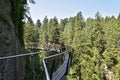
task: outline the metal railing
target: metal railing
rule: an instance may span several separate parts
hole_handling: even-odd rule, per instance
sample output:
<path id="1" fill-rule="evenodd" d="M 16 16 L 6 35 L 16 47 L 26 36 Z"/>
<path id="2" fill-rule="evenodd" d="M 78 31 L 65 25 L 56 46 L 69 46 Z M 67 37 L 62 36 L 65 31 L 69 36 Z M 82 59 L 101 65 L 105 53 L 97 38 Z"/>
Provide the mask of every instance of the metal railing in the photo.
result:
<path id="1" fill-rule="evenodd" d="M 40 54 L 42 51 L 38 52 L 36 52 L 23 54 L 14 55 L 5 57 L 0 57 L 0 60 L 7 59 L 20 57 L 33 55 Z"/>
<path id="2" fill-rule="evenodd" d="M 56 80 L 56 77 L 55 77 L 56 75 L 59 75 L 59 77 L 57 77 L 57 80 L 60 80 L 66 72 L 68 67 L 68 62 L 69 62 L 69 55 L 66 52 L 58 53 L 59 54 L 51 55 L 51 56 L 45 57 L 43 58 L 43 66 L 44 66 L 44 70 L 45 70 L 46 78 L 47 80 Z M 48 72 L 48 70 L 45 62 L 45 60 L 50 58 L 57 57 L 57 56 L 63 55 L 63 53 L 65 58 L 63 64 L 53 74 L 52 76 L 54 78 L 50 79 L 50 76 Z M 65 71 L 62 72 L 63 68 Z M 58 72 L 62 72 L 62 74 Z M 67 54 L 67 55 L 66 54 Z M 67 61 L 67 62 L 66 62 Z M 61 70 L 60 70 L 61 69 Z M 55 76 L 54 76 L 55 75 Z"/>
<path id="3" fill-rule="evenodd" d="M 32 56 L 32 73 L 33 73 L 33 80 L 35 80 L 35 72 L 34 72 L 34 55 L 36 55 L 42 53 L 42 52 L 49 52 L 49 51 L 39 51 L 39 52 L 32 52 L 32 53 L 27 53 L 27 54 L 18 54 L 18 55 L 11 55 L 11 56 L 0 57 L 0 60 L 5 60 L 5 59 L 12 59 L 12 58 L 24 57 L 24 56 Z M 43 58 L 42 62 L 43 61 L 43 66 L 45 71 L 46 77 L 47 80 L 51 80 L 48 72 L 47 66 L 46 66 L 46 62 L 45 61 L 46 59 L 52 58 L 60 55 L 59 55 L 66 54 L 66 53 L 68 54 L 66 51 L 65 52 L 59 53 L 58 54 L 54 54 L 54 55 L 48 56 Z M 65 62 L 65 64 L 67 64 L 67 65 L 64 65 L 64 67 L 61 68 L 66 68 L 67 71 L 67 67 L 69 66 L 68 63 L 70 62 L 71 59 L 69 59 L 69 57 L 67 57 L 67 59 L 64 59 L 64 60 L 67 60 L 67 63 Z M 65 55 L 64 56 L 66 58 Z M 60 69 L 59 71 L 61 71 Z M 64 62 L 63 62 L 64 63 Z M 59 69 L 59 68 L 58 68 Z M 65 73 L 64 73 L 65 74 Z M 52 80 L 53 80 L 53 79 Z"/>
<path id="4" fill-rule="evenodd" d="M 4 57 L 0 57 L 0 60 L 3 60 L 16 58 L 20 57 L 31 56 L 32 60 L 32 69 L 33 77 L 32 75 L 33 79 L 34 80 L 35 80 L 35 76 L 34 63 L 34 55 L 40 54 L 40 53 L 44 51 L 40 51 L 38 52 L 29 53 L 23 54 L 13 55 Z"/>
<path id="5" fill-rule="evenodd" d="M 23 54 L 13 55 L 4 57 L 0 57 L 0 60 L 10 59 L 20 57 L 28 56 L 32 56 L 32 70 L 33 76 L 33 80 L 35 80 L 35 76 L 34 67 L 34 55 L 40 54 L 40 53 L 44 51 L 39 51 L 41 52 L 36 52 Z M 43 58 L 43 64 L 46 76 L 47 80 L 50 80 L 50 78 L 47 67 L 45 61 L 46 59 L 58 56 L 66 53 L 64 52 L 57 54 L 46 57 Z M 47 50 L 47 52 L 48 52 L 48 51 Z"/>

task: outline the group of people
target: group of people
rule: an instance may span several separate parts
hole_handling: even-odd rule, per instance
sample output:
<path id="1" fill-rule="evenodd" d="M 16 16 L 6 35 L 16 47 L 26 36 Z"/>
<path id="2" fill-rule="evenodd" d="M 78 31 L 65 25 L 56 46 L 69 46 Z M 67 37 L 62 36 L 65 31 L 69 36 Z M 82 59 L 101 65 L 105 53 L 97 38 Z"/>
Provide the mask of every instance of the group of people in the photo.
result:
<path id="1" fill-rule="evenodd" d="M 60 49 L 60 52 L 64 52 L 66 50 L 64 42 L 63 42 L 59 44 L 57 44 L 49 42 L 45 42 L 44 47 L 45 49 L 49 50 L 54 51 L 58 49 L 58 45 Z"/>

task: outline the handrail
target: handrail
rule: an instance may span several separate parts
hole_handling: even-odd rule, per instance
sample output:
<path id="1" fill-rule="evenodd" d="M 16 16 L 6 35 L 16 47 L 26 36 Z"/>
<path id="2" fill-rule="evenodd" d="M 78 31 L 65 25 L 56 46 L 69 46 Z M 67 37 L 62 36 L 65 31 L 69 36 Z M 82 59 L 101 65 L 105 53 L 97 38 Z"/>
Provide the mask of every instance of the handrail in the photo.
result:
<path id="1" fill-rule="evenodd" d="M 58 56 L 66 53 L 67 52 L 63 52 L 58 54 L 57 54 L 46 57 L 43 58 L 43 65 L 44 67 L 47 80 L 50 80 L 50 76 L 49 76 L 47 67 L 45 63 L 45 59 L 46 59 Z"/>
<path id="2" fill-rule="evenodd" d="M 38 51 L 40 52 L 35 52 L 31 53 L 23 54 L 14 55 L 5 57 L 0 57 L 0 60 L 8 59 L 20 57 L 27 56 L 32 56 L 32 68 L 33 76 L 33 80 L 35 80 L 35 76 L 34 67 L 34 56 L 33 55 L 39 54 L 43 51 Z"/>
<path id="3" fill-rule="evenodd" d="M 60 53 L 49 56 L 42 58 L 45 59 L 52 58 L 53 57 L 64 54 L 66 52 L 61 52 L 63 53 Z"/>
<path id="4" fill-rule="evenodd" d="M 31 53 L 23 54 L 14 55 L 5 57 L 0 57 L 0 60 L 6 59 L 19 57 L 32 55 L 39 54 L 43 51 L 38 51 L 40 52 L 35 52 Z"/>
<path id="5" fill-rule="evenodd" d="M 11 55 L 11 56 L 0 57 L 0 60 L 8 59 L 20 57 L 26 56 L 30 56 L 28 55 L 35 57 L 32 55 L 40 54 L 40 53 L 45 51 L 38 51 L 40 52 L 35 52 L 24 54 Z M 45 58 L 46 59 L 58 56 L 66 53 L 66 51 L 61 53 L 60 53 L 49 56 L 43 58 L 43 65 L 44 67 L 47 80 L 50 80 L 50 78 L 47 67 L 45 62 Z M 34 65 L 34 60 L 33 62 L 33 67 Z M 46 51 L 45 52 L 50 52 L 48 51 L 50 50 Z M 35 76 L 34 73 L 33 76 Z M 33 80 L 35 80 L 34 78 Z"/>
<path id="6" fill-rule="evenodd" d="M 43 64 L 45 71 L 46 76 L 47 80 L 50 80 L 50 77 L 49 76 L 47 67 L 45 63 L 45 60 L 43 58 Z"/>
<path id="7" fill-rule="evenodd" d="M 64 54 L 65 58 L 63 63 L 54 73 L 53 71 L 52 80 L 61 80 L 66 73 L 67 73 L 68 65 L 69 58 L 69 54 L 66 53 Z"/>

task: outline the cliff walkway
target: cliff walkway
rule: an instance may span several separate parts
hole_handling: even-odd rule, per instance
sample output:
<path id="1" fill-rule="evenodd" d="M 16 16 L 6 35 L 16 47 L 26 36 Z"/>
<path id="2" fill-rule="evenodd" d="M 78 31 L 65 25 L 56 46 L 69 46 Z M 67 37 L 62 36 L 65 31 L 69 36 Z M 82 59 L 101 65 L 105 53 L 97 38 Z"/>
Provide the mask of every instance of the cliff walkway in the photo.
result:
<path id="1" fill-rule="evenodd" d="M 72 48 L 68 47 L 65 48 L 67 48 L 66 51 L 62 52 L 61 53 L 58 49 L 60 48 L 57 48 L 54 50 L 43 48 L 38 46 L 38 44 L 33 44 L 34 43 L 30 44 L 27 44 L 25 48 L 26 49 L 32 50 L 33 49 L 39 50 L 40 51 L 29 53 L 21 54 L 8 56 L 2 57 L 0 57 L 0 60 L 8 60 L 16 58 L 24 57 L 29 56 L 31 56 L 31 60 L 32 66 L 31 64 L 32 70 L 32 74 L 33 74 L 32 78 L 34 78 L 31 80 L 36 80 L 35 71 L 34 67 L 35 63 L 34 64 L 35 57 L 33 56 L 38 55 L 42 55 L 40 54 L 44 52 L 51 53 L 53 54 L 48 56 L 43 57 L 42 61 L 44 69 L 44 74 L 45 72 L 44 76 L 42 80 L 65 80 L 65 78 L 67 75 L 69 71 L 70 65 L 72 61 L 72 57 L 73 51 L 72 53 Z M 51 60 L 51 62 L 48 61 Z M 53 67 L 50 67 L 51 66 Z"/>

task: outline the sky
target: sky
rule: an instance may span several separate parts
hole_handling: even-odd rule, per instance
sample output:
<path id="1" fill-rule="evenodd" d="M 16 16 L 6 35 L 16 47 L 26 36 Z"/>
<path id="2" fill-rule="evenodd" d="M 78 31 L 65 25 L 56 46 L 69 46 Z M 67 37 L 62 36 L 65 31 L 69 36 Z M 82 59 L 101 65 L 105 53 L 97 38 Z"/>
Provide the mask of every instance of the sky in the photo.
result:
<path id="1" fill-rule="evenodd" d="M 103 17 L 108 16 L 112 16 L 113 14 L 116 18 L 120 12 L 120 0 L 33 0 L 37 3 L 33 4 L 29 4 L 31 17 L 32 17 L 32 18 L 35 23 L 37 19 L 40 19 L 41 21 L 41 23 L 46 15 L 48 18 L 48 19 L 52 18 L 56 16 L 58 19 L 58 20 L 71 17 L 76 15 L 77 13 L 81 11 L 83 16 L 85 19 L 89 17 L 93 17 L 94 19 L 94 16 L 97 12 L 98 10 Z"/>

